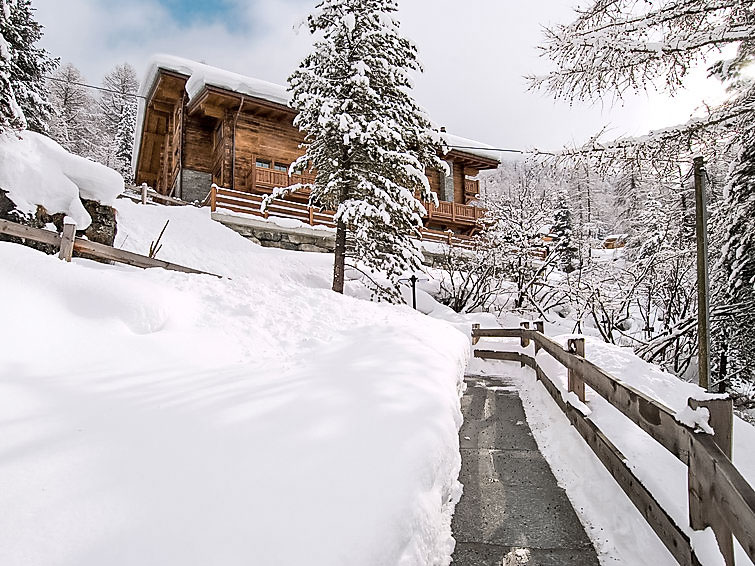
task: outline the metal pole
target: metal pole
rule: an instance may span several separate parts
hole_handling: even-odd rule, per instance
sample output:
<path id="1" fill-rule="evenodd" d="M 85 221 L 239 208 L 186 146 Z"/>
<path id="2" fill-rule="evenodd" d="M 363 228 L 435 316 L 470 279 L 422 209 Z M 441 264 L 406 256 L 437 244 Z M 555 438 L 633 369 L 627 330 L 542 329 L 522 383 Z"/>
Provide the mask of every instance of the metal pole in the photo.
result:
<path id="1" fill-rule="evenodd" d="M 416 275 L 412 275 L 410 279 L 412 284 L 413 307 L 416 311 L 417 308 L 416 291 L 416 284 L 418 280 L 417 276 Z"/>
<path id="2" fill-rule="evenodd" d="M 703 157 L 695 157 L 694 162 L 694 175 L 696 204 L 697 271 L 698 301 L 698 332 L 699 352 L 698 356 L 699 378 L 699 386 L 709 391 L 710 381 L 710 336 L 709 299 L 708 254 L 707 219 L 707 207 L 705 185 L 705 170 Z"/>

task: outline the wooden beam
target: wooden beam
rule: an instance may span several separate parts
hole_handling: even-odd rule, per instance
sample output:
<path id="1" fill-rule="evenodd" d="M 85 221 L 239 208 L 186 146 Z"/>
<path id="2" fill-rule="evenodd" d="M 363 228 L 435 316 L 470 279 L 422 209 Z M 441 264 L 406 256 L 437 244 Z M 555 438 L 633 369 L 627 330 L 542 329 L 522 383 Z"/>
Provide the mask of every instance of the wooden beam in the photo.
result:
<path id="1" fill-rule="evenodd" d="M 522 363 L 522 355 L 517 352 L 506 352 L 486 350 L 475 350 L 474 355 L 475 358 L 503 361 L 512 361 Z"/>
<path id="2" fill-rule="evenodd" d="M 473 332 L 473 336 L 480 338 L 487 337 L 510 338 L 517 338 L 521 339 L 522 335 L 522 329 L 502 329 L 478 329 Z"/>
<path id="3" fill-rule="evenodd" d="M 169 270 L 195 274 L 203 274 L 221 277 L 215 274 L 156 259 L 119 249 L 80 238 L 75 238 L 72 249 L 77 252 L 92 255 L 100 259 L 122 263 L 142 268 L 151 268 L 158 267 Z M 60 246 L 62 239 L 60 235 L 49 231 L 31 227 L 0 219 L 0 233 L 43 243 Z"/>

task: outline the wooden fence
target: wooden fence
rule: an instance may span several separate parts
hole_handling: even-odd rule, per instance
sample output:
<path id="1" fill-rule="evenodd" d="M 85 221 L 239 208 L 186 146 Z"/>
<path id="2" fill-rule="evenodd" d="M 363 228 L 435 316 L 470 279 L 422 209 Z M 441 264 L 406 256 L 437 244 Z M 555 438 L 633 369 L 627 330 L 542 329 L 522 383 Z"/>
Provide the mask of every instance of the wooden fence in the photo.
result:
<path id="1" fill-rule="evenodd" d="M 701 401 L 689 400 L 690 408 L 706 407 L 709 411 L 713 435 L 695 431 L 677 420 L 673 410 L 615 378 L 584 358 L 584 338 L 570 339 L 566 350 L 544 334 L 542 322 L 536 322 L 533 329 L 528 322 L 518 329 L 481 329 L 476 324 L 471 333 L 475 344 L 483 337 L 517 338 L 524 349 L 534 342 L 535 357 L 525 352 L 476 350 L 474 357 L 518 362 L 533 369 L 540 381 L 681 566 L 696 566 L 700 564 L 687 535 L 661 506 L 628 465 L 625 457 L 603 432 L 575 406 L 567 402 L 553 379 L 546 374 L 537 361 L 537 353 L 543 349 L 568 370 L 568 390 L 585 402 L 585 386 L 589 387 L 605 399 L 688 467 L 689 525 L 696 530 L 712 527 L 727 566 L 734 566 L 733 534 L 755 564 L 755 492 L 731 461 L 732 441 L 732 402 L 729 398 Z"/>
<path id="2" fill-rule="evenodd" d="M 263 213 L 261 206 L 265 196 L 213 186 L 209 196 L 209 204 L 212 211 L 222 209 L 263 218 L 275 217 L 292 218 L 313 226 L 319 225 L 331 228 L 335 228 L 334 212 L 283 199 L 273 199 L 267 206 Z M 443 232 L 422 228 L 422 240 L 471 249 L 475 246 L 473 238 L 458 235 L 450 231 Z"/>
<path id="3" fill-rule="evenodd" d="M 65 223 L 62 235 L 48 230 L 39 229 L 0 219 L 0 234 L 6 235 L 50 245 L 59 248 L 59 258 L 70 262 L 74 251 L 101 259 L 129 265 L 141 268 L 160 268 L 187 273 L 212 275 L 216 277 L 220 276 L 169 262 L 134 253 L 84 239 L 76 237 L 76 225 L 72 223 Z"/>

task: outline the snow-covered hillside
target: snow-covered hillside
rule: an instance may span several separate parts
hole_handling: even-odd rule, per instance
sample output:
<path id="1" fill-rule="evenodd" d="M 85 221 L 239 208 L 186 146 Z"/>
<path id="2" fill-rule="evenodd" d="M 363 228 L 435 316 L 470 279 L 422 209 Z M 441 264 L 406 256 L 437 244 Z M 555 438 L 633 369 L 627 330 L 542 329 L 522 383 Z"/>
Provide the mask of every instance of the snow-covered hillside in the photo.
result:
<path id="1" fill-rule="evenodd" d="M 448 564 L 453 546 L 449 522 L 460 493 L 457 429 L 460 425 L 459 393 L 469 348 L 468 337 L 453 327 L 410 310 L 337 295 L 329 290 L 333 256 L 260 248 L 210 219 L 207 209 L 147 207 L 119 199 L 117 246 L 144 254 L 169 218 L 158 257 L 225 276 L 221 278 L 100 264 L 76 258 L 71 265 L 16 244 L 0 243 L 0 295 L 5 297 L 0 364 L 0 508 L 0 564 L 130 564 L 401 565 Z"/>

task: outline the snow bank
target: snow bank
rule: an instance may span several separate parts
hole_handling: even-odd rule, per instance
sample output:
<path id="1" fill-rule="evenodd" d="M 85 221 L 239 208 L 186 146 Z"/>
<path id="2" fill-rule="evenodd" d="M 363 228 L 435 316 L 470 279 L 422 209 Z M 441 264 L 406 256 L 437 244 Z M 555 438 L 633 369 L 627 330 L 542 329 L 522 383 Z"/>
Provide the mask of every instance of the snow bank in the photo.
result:
<path id="1" fill-rule="evenodd" d="M 116 198 L 123 190 L 123 178 L 116 172 L 102 165 L 72 154 L 51 139 L 38 133 L 24 131 L 18 134 L 7 134 L 0 137 L 0 188 L 8 192 L 8 196 L 22 212 L 34 214 L 40 204 L 49 214 L 64 213 L 73 219 L 80 230 L 90 226 L 91 218 L 82 205 L 80 198 L 93 200 L 112 206 Z"/>
<path id="2" fill-rule="evenodd" d="M 458 435 L 461 418 L 459 397 L 468 350 L 468 337 L 448 324 L 411 311 L 336 295 L 329 291 L 333 256 L 260 248 L 211 219 L 206 209 L 141 206 L 119 201 L 118 247 L 144 253 L 170 217 L 159 258 L 229 276 L 223 279 L 164 271 L 107 266 L 76 258 L 71 265 L 21 246 L 0 243 L 0 260 L 6 266 L 0 289 L 6 300 L 0 359 L 0 486 L 0 564 L 51 565 L 213 564 L 340 565 L 448 565 L 452 549 L 451 514 L 460 495 Z"/>

